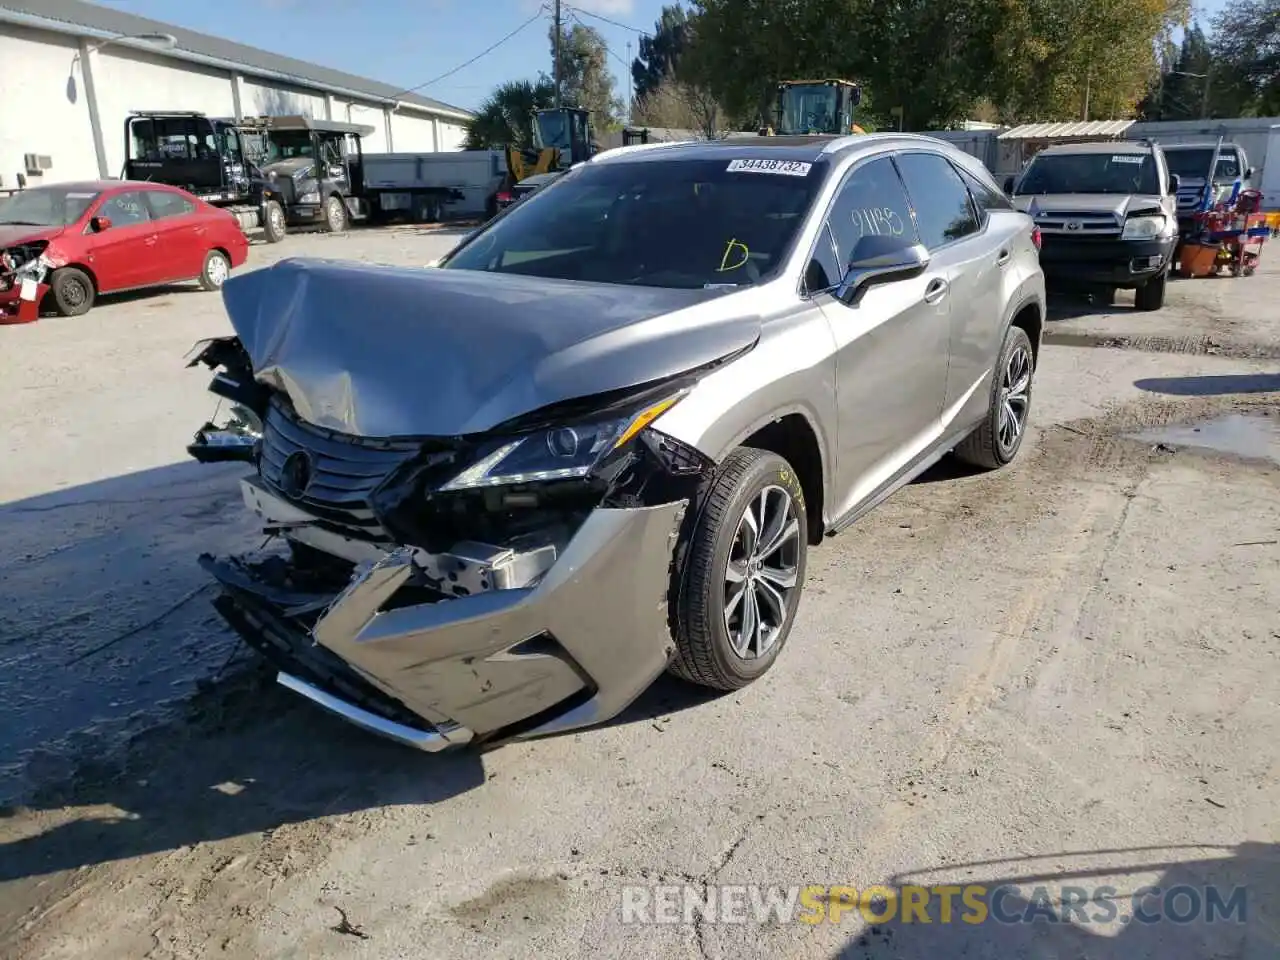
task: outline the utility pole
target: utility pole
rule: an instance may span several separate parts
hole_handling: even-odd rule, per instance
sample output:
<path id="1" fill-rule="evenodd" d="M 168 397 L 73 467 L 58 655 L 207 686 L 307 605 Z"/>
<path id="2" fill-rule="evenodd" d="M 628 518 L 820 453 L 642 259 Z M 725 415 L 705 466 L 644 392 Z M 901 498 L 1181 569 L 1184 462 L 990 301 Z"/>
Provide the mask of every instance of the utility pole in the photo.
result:
<path id="1" fill-rule="evenodd" d="M 560 52 L 562 36 L 561 19 L 561 0 L 554 0 L 554 29 L 553 52 L 554 61 L 553 70 L 555 92 L 554 99 L 554 105 L 557 109 L 561 107 L 561 57 Z"/>
<path id="2" fill-rule="evenodd" d="M 628 126 L 632 123 L 633 100 L 633 81 L 632 72 L 630 68 L 631 62 L 631 43 L 629 39 L 626 43 L 626 62 L 627 70 L 626 74 L 627 88 L 627 109 L 626 113 Z"/>
<path id="3" fill-rule="evenodd" d="M 1201 118 L 1206 120 L 1209 116 L 1209 102 L 1211 81 L 1212 63 L 1205 70 L 1201 109 Z"/>

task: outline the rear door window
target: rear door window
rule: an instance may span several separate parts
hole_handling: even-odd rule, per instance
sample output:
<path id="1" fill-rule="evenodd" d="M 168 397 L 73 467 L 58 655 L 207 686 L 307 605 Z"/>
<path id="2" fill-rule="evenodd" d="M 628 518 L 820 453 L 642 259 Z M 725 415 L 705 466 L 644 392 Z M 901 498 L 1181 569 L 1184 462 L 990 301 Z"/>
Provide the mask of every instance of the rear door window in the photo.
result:
<path id="1" fill-rule="evenodd" d="M 145 193 L 153 218 L 161 219 L 193 214 L 196 208 L 194 204 L 180 195 L 168 191 L 152 190 Z"/>
<path id="2" fill-rule="evenodd" d="M 969 192 L 960 176 L 945 157 L 935 154 L 919 152 L 902 154 L 897 159 L 916 216 L 921 242 L 931 251 L 979 232 L 980 226 Z"/>

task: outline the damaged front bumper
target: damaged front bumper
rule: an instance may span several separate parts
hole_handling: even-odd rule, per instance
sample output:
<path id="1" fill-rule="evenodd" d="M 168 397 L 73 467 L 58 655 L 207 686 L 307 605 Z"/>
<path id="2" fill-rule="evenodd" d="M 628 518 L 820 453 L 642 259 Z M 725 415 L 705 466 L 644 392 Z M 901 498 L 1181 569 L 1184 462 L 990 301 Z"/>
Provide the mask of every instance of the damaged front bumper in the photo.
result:
<path id="1" fill-rule="evenodd" d="M 50 289 L 48 281 L 54 265 L 43 252 L 36 252 L 32 244 L 10 250 L 0 252 L 0 324 L 11 324 L 32 322 L 38 319 L 40 306 Z"/>
<path id="2" fill-rule="evenodd" d="M 415 748 L 432 751 L 480 738 L 513 739 L 544 735 L 597 724 L 619 714 L 664 670 L 673 651 L 667 609 L 675 548 L 688 500 L 638 508 L 595 508 L 532 586 L 503 588 L 506 557 L 492 557 L 481 578 L 490 588 L 465 597 L 437 592 L 420 585 L 434 559 L 411 547 L 384 548 L 311 523 L 254 477 L 242 481 L 246 503 L 297 542 L 324 554 L 358 561 L 348 582 L 334 593 L 299 584 L 286 562 L 262 567 L 239 560 L 202 557 L 200 562 L 224 588 L 214 606 L 239 634 L 277 666 L 280 683 L 358 726 Z"/>

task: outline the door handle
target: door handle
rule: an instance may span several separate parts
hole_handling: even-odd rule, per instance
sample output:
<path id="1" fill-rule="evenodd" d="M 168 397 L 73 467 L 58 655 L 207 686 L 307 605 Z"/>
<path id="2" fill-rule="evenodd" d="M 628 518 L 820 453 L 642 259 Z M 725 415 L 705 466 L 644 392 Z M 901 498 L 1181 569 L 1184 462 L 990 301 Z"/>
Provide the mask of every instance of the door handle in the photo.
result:
<path id="1" fill-rule="evenodd" d="M 148 246 L 152 246 L 156 244 L 158 240 L 158 235 L 152 234 L 145 239 L 145 244 Z"/>
<path id="2" fill-rule="evenodd" d="M 997 257 L 996 262 L 996 266 L 1003 266 L 1007 264 L 1011 257 L 1009 250 L 1005 249 L 1001 249 Z"/>
<path id="3" fill-rule="evenodd" d="M 927 288 L 923 298 L 925 303 L 930 305 L 939 303 L 946 295 L 949 289 L 949 284 L 947 280 L 939 278 L 932 281 Z"/>

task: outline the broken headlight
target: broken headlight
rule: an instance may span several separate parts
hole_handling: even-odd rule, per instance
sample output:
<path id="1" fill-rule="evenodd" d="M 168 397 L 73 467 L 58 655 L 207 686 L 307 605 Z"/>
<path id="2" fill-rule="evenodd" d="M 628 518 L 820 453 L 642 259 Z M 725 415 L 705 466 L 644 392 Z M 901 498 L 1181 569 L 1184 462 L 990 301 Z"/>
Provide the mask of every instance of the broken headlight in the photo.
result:
<path id="1" fill-rule="evenodd" d="M 625 446 L 642 430 L 675 404 L 682 395 L 676 394 L 636 411 L 586 420 L 570 425 L 548 427 L 500 442 L 438 489 L 442 492 L 585 477 L 613 451 Z"/>
<path id="2" fill-rule="evenodd" d="M 225 422 L 219 424 L 211 420 L 198 430 L 192 442 L 188 447 L 188 453 L 196 460 L 202 462 L 242 461 L 252 462 L 256 460 L 263 434 L 263 423 L 255 412 L 241 405 L 233 405 Z"/>

